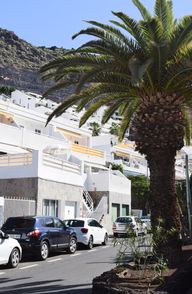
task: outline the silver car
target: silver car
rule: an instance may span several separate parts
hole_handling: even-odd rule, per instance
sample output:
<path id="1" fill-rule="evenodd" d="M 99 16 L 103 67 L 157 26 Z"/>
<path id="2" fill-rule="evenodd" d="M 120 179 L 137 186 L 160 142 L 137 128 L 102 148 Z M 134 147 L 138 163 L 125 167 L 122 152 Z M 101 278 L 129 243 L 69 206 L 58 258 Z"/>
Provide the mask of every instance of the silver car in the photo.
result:
<path id="1" fill-rule="evenodd" d="M 135 216 L 119 216 L 113 224 L 113 229 L 112 227 L 114 237 L 123 236 L 127 236 L 130 231 L 134 232 L 136 237 L 137 236 L 140 234 L 147 234 L 147 228 L 146 224 L 141 221 L 141 219 Z"/>

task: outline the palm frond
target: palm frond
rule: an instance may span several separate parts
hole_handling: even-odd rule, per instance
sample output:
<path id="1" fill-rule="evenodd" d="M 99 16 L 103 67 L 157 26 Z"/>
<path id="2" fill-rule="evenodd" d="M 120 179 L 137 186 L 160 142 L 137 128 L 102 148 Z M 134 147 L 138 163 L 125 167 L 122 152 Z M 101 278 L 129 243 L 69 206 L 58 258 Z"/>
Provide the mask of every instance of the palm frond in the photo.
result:
<path id="1" fill-rule="evenodd" d="M 65 112 L 65 110 L 69 108 L 71 106 L 75 104 L 79 100 L 79 96 L 77 95 L 71 95 L 71 96 L 57 107 L 49 116 L 46 122 L 46 125 L 51 121 L 53 117 L 57 117 L 61 115 L 61 114 Z"/>
<path id="2" fill-rule="evenodd" d="M 160 19 L 164 30 L 164 35 L 165 33 L 168 38 L 171 35 L 173 26 L 173 21 L 172 6 L 171 1 L 163 0 L 156 0 L 155 5 L 154 11 L 155 11 L 156 16 Z"/>
<path id="3" fill-rule="evenodd" d="M 106 97 L 108 98 L 99 99 L 101 100 L 97 101 L 89 107 L 81 118 L 80 120 L 79 127 L 80 127 L 89 119 L 91 115 L 97 111 L 101 106 L 106 105 L 104 104 L 110 101 L 110 97 Z"/>
<path id="4" fill-rule="evenodd" d="M 132 1 L 136 7 L 137 7 L 141 14 L 143 18 L 143 20 L 148 21 L 151 17 L 150 13 L 142 3 L 138 0 L 132 0 Z"/>
<path id="5" fill-rule="evenodd" d="M 145 51 L 145 50 L 147 47 L 147 45 L 146 40 L 142 34 L 142 32 L 140 28 L 140 26 L 137 22 L 137 21 L 131 18 L 125 14 L 121 12 L 116 12 L 112 11 L 113 14 L 123 21 L 124 24 L 126 29 L 136 41 L 140 47 L 141 48 Z M 118 22 L 116 22 L 116 25 L 118 25 Z M 111 22 L 113 22 L 112 20 Z"/>
<path id="6" fill-rule="evenodd" d="M 130 100 L 127 104 L 127 105 L 124 110 L 124 113 L 122 113 L 123 117 L 123 119 L 120 126 L 119 135 L 119 140 L 121 141 L 123 138 L 127 130 L 130 125 L 130 123 L 135 112 L 138 107 L 140 102 L 139 99 L 130 99 Z"/>
<path id="7" fill-rule="evenodd" d="M 73 84 L 75 84 L 74 81 L 64 81 L 62 82 L 57 84 L 51 87 L 46 91 L 44 92 L 42 96 L 43 96 L 43 98 L 54 92 L 58 90 L 63 89 Z"/>
<path id="8" fill-rule="evenodd" d="M 192 16 L 185 16 L 178 22 L 174 29 L 172 33 L 172 36 L 170 40 L 170 50 L 173 56 L 184 44 L 186 44 L 192 42 L 192 33 L 191 35 L 192 27 Z"/>

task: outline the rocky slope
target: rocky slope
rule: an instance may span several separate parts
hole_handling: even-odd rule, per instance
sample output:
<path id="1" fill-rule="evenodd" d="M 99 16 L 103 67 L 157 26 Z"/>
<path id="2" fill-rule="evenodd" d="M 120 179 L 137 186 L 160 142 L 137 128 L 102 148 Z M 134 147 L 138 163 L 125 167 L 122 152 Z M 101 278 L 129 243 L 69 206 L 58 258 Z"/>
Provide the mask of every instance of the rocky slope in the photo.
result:
<path id="1" fill-rule="evenodd" d="M 13 32 L 0 28 L 0 61 L 1 59 L 0 68 L 0 86 L 7 86 L 14 87 L 20 90 L 28 91 L 36 93 L 41 94 L 49 87 L 51 86 L 51 82 L 46 82 L 42 81 L 39 74 L 39 70 L 42 65 L 55 58 L 63 54 L 66 50 L 62 48 L 58 48 L 54 46 L 49 48 L 43 46 L 39 47 L 34 46 L 27 42 L 21 39 Z M 55 100 L 61 100 L 70 93 L 73 89 L 69 89 L 51 95 L 49 98 Z"/>

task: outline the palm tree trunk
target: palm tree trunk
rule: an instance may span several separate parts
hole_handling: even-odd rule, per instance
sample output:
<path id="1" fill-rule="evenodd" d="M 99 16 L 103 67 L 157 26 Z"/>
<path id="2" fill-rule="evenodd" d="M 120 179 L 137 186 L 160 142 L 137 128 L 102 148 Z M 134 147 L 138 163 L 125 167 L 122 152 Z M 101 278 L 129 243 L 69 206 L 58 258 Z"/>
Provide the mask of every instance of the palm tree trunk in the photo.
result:
<path id="1" fill-rule="evenodd" d="M 181 213 L 177 199 L 176 195 L 175 178 L 175 157 L 176 153 L 175 150 L 170 150 L 166 149 L 162 150 L 156 149 L 148 153 L 147 157 L 150 173 L 150 184 L 151 196 L 150 201 L 151 215 L 152 227 L 155 231 L 157 226 L 159 225 L 159 220 L 163 220 L 160 224 L 162 228 L 162 234 L 166 234 L 166 241 L 163 241 L 164 244 L 159 244 L 160 251 L 162 251 L 161 247 L 166 248 L 172 248 L 172 250 L 181 250 Z"/>

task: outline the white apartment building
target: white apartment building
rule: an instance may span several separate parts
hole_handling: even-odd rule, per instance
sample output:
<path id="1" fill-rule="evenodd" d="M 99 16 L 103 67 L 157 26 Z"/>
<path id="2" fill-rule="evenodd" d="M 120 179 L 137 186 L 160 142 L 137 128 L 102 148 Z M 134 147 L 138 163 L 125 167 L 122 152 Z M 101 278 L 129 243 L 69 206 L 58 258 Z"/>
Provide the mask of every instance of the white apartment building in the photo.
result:
<path id="1" fill-rule="evenodd" d="M 50 100 L 41 99 L 41 96 L 33 93 L 26 93 L 17 90 L 12 93 L 11 98 L 0 94 L 0 130 L 1 134 L 0 147 L 0 225 L 8 216 L 23 215 L 54 215 L 60 217 L 61 219 L 82 216 L 93 216 L 99 221 L 111 232 L 114 219 L 121 214 L 125 215 L 131 213 L 131 183 L 125 176 L 118 171 L 111 170 L 106 163 L 113 159 L 113 154 L 110 156 L 110 150 L 98 148 L 93 144 L 94 138 L 91 134 L 91 131 L 86 128 L 79 128 L 78 123 L 80 114 L 76 113 L 73 108 L 59 117 L 54 119 L 45 127 L 46 121 L 48 116 L 58 104 Z"/>

